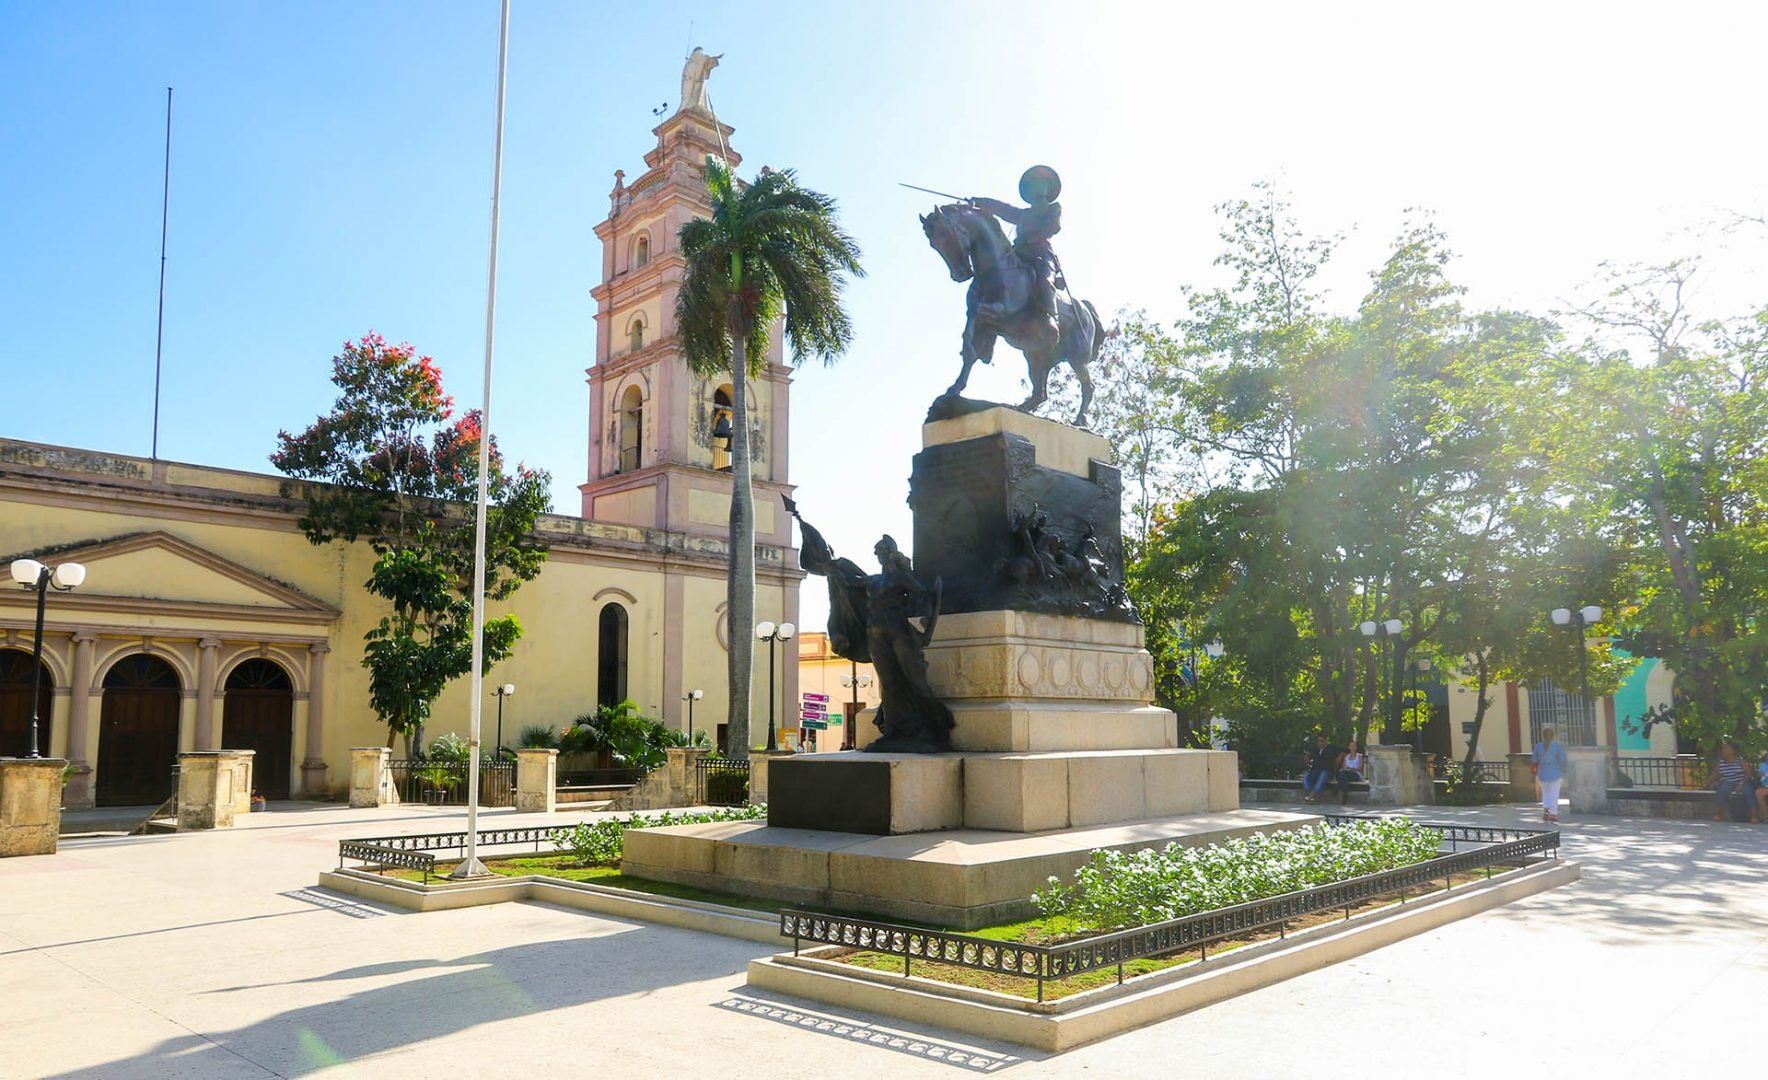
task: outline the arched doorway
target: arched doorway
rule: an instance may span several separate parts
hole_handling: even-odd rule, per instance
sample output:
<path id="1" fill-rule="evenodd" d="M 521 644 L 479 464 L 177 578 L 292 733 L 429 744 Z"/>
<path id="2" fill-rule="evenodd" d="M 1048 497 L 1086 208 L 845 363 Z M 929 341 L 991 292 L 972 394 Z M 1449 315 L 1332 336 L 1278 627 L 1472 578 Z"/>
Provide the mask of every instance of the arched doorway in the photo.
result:
<path id="1" fill-rule="evenodd" d="M 252 785 L 268 799 L 286 799 L 290 797 L 294 689 L 288 673 L 274 661 L 252 658 L 237 666 L 226 679 L 222 721 L 222 748 L 254 750 Z"/>
<path id="2" fill-rule="evenodd" d="M 598 707 L 616 705 L 627 698 L 628 644 L 628 617 L 625 609 L 620 603 L 610 602 L 603 607 L 599 614 L 597 700 Z"/>
<path id="3" fill-rule="evenodd" d="M 176 671 L 162 659 L 146 654 L 133 654 L 113 666 L 104 678 L 98 757 L 95 780 L 96 805 L 148 805 L 162 803 L 171 793 L 171 770 L 177 763 L 182 688 Z"/>
<path id="4" fill-rule="evenodd" d="M 31 653 L 14 649 L 0 650 L 0 756 L 25 756 L 28 750 L 32 691 L 35 677 L 38 694 L 38 754 L 47 757 L 51 753 L 52 677 L 47 665 L 39 663 L 34 673 Z"/>

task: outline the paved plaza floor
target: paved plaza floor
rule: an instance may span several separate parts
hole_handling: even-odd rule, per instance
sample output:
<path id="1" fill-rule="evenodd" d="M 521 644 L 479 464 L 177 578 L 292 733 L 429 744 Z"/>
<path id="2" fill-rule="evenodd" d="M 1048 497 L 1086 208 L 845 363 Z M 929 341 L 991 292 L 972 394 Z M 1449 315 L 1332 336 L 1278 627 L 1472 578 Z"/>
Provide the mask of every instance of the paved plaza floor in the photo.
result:
<path id="1" fill-rule="evenodd" d="M 315 889 L 341 838 L 459 827 L 462 811 L 411 806 L 366 810 L 292 802 L 221 832 L 67 841 L 56 856 L 0 860 L 0 1005 L 6 1019 L 0 1078 L 219 1078 L 305 1075 L 320 1070 L 339 1077 L 950 1077 L 955 1075 L 1229 1077 L 1690 1077 L 1761 1071 L 1756 1026 L 1768 1005 L 1768 827 L 1592 817 L 1565 821 L 1565 854 L 1584 863 L 1583 881 L 1236 999 L 1057 1057 L 746 991 L 743 970 L 766 946 L 527 903 L 415 915 Z M 1430 818 L 1531 824 L 1525 808 L 1419 810 Z M 545 819 L 499 811 L 482 815 L 485 825 L 535 824 Z"/>

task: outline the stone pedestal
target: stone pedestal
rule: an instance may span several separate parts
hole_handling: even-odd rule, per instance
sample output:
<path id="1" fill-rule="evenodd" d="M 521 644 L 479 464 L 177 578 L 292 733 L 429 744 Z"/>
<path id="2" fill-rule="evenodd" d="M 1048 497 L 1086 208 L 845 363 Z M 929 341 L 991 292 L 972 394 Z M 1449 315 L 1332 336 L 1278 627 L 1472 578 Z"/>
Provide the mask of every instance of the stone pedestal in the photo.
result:
<path id="1" fill-rule="evenodd" d="M 184 831 L 231 827 L 240 801 L 237 789 L 242 773 L 239 751 L 194 751 L 179 754 L 178 829 Z M 245 797 L 245 811 L 249 812 L 249 788 Z"/>
<path id="2" fill-rule="evenodd" d="M 1434 802 L 1434 791 L 1431 779 L 1421 759 L 1409 744 L 1379 745 L 1369 747 L 1371 804 L 1401 806 L 1428 805 Z"/>
<path id="3" fill-rule="evenodd" d="M 1608 809 L 1608 790 L 1613 753 L 1608 747 L 1576 747 L 1566 746 L 1566 771 L 1562 794 L 1570 803 L 1571 813 L 1605 813 Z"/>
<path id="4" fill-rule="evenodd" d="M 238 814 L 251 813 L 251 796 L 254 789 L 255 750 L 237 749 L 228 752 L 235 756 L 231 764 L 233 772 L 233 813 Z"/>
<path id="5" fill-rule="evenodd" d="M 768 803 L 770 784 L 770 763 L 796 756 L 794 751 L 783 749 L 770 752 L 765 750 L 751 750 L 749 757 L 750 766 L 749 785 L 749 803 L 758 805 Z"/>
<path id="6" fill-rule="evenodd" d="M 1538 797 L 1537 782 L 1532 768 L 1533 760 L 1532 753 L 1512 753 L 1508 755 L 1509 771 L 1509 789 L 1506 796 L 1509 802 L 1526 804 L 1535 802 Z"/>
<path id="7" fill-rule="evenodd" d="M 557 805 L 557 759 L 559 752 L 556 748 L 533 748 L 516 750 L 516 785 L 514 795 L 514 807 L 519 812 L 555 813 Z"/>
<path id="8" fill-rule="evenodd" d="M 67 760 L 56 758 L 0 758 L 0 857 L 48 854 L 56 852 L 60 826 L 62 789 L 61 774 Z"/>
<path id="9" fill-rule="evenodd" d="M 70 810 L 86 810 L 95 808 L 95 793 L 93 785 L 93 767 L 83 762 L 74 762 L 68 772 L 68 776 L 61 793 L 60 807 Z"/>
<path id="10" fill-rule="evenodd" d="M 351 749 L 351 779 L 349 805 L 354 808 L 362 808 L 396 804 L 400 801 L 390 773 L 391 749 L 384 747 L 357 747 Z"/>
<path id="11" fill-rule="evenodd" d="M 942 615 L 926 652 L 929 683 L 954 712 L 954 749 L 993 752 L 1022 752 L 1175 748 L 1177 726 L 1173 712 L 1149 704 L 1154 668 L 1140 624 L 1043 613 L 1003 610 Z"/>

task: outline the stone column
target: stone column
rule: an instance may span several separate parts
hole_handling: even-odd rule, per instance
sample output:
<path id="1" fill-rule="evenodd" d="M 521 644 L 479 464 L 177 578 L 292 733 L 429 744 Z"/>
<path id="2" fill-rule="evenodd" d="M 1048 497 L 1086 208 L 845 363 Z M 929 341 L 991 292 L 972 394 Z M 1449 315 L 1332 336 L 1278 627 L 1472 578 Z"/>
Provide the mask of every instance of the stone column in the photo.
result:
<path id="1" fill-rule="evenodd" d="M 668 787 L 669 805 L 679 807 L 696 805 L 699 801 L 698 794 L 698 762 L 709 753 L 708 749 L 695 747 L 670 747 L 666 749 L 667 761 L 665 768 Z"/>
<path id="2" fill-rule="evenodd" d="M 324 756 L 325 658 L 331 647 L 322 642 L 310 645 L 308 668 L 308 700 L 305 756 L 301 764 L 303 793 L 310 796 L 325 793 L 327 764 Z"/>
<path id="3" fill-rule="evenodd" d="M 98 635 L 90 629 L 79 629 L 72 636 L 74 648 L 69 703 L 67 743 L 67 758 L 72 767 L 66 787 L 61 793 L 62 805 L 69 809 L 88 809 L 94 805 L 92 767 L 87 759 L 95 645 Z"/>
<path id="4" fill-rule="evenodd" d="M 1381 805 L 1430 805 L 1434 800 L 1432 783 L 1421 758 L 1413 754 L 1411 745 L 1376 745 L 1368 748 L 1370 763 L 1370 803 Z"/>
<path id="5" fill-rule="evenodd" d="M 68 761 L 58 758 L 0 758 L 0 857 L 6 857 L 55 853 L 57 848 L 62 802 L 61 771 Z"/>
<path id="6" fill-rule="evenodd" d="M 349 805 L 354 808 L 372 807 L 399 802 L 392 784 L 390 772 L 391 749 L 384 747 L 356 747 L 351 750 L 351 776 Z"/>
<path id="7" fill-rule="evenodd" d="M 1532 768 L 1533 758 L 1530 752 L 1508 754 L 1510 787 L 1506 797 L 1513 803 L 1534 803 L 1538 797 L 1537 782 Z"/>
<path id="8" fill-rule="evenodd" d="M 1565 781 L 1562 792 L 1570 802 L 1570 810 L 1574 813 L 1605 813 L 1608 809 L 1607 789 L 1609 785 L 1611 756 L 1609 748 L 1600 746 L 1586 747 L 1566 746 L 1567 761 Z"/>
<path id="9" fill-rule="evenodd" d="M 555 812 L 557 807 L 557 758 L 559 751 L 554 748 L 525 748 L 516 751 L 516 787 L 514 795 L 514 805 L 517 812 Z"/>
<path id="10" fill-rule="evenodd" d="M 190 751 L 179 754 L 178 831 L 203 830 L 232 826 L 235 812 L 237 775 L 237 755 L 230 751 Z"/>
<path id="11" fill-rule="evenodd" d="M 194 750 L 201 751 L 218 749 L 219 745 L 215 736 L 214 717 L 215 688 L 217 669 L 218 651 L 222 642 L 212 637 L 199 640 L 197 701 L 194 734 Z"/>

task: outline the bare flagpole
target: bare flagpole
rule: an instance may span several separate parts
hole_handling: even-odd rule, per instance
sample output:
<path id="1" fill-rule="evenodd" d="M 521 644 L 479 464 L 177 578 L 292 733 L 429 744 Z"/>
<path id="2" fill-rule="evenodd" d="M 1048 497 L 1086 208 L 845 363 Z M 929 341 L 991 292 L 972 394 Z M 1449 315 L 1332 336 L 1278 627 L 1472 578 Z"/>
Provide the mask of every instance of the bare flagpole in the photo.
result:
<path id="1" fill-rule="evenodd" d="M 464 858 L 450 876 L 458 879 L 488 874 L 477 855 L 483 692 L 483 647 L 489 459 L 491 439 L 491 416 L 498 243 L 510 0 L 502 0 L 500 7 L 500 29 L 495 118 L 495 146 L 491 204 L 483 387 L 478 463 L 472 605 L 472 631 L 467 843 Z"/>
<path id="2" fill-rule="evenodd" d="M 162 236 L 157 324 L 151 453 L 151 459 L 158 460 L 158 443 L 161 383 L 161 366 L 163 339 L 163 321 L 167 256 L 167 243 L 169 200 L 169 170 L 173 87 L 167 87 L 162 215 Z"/>

